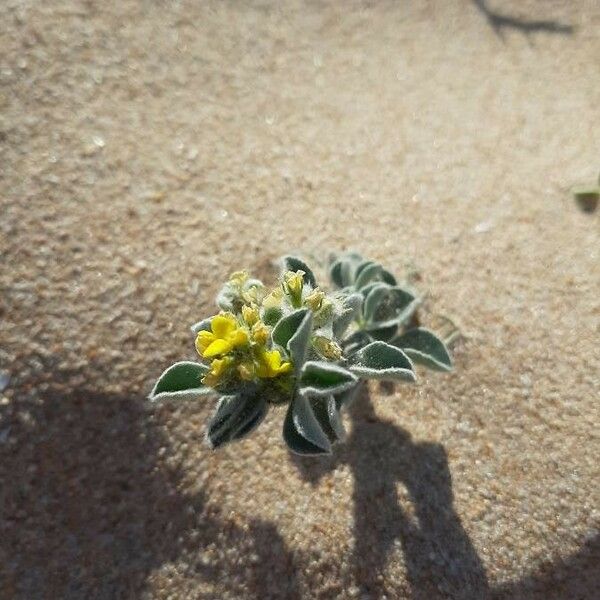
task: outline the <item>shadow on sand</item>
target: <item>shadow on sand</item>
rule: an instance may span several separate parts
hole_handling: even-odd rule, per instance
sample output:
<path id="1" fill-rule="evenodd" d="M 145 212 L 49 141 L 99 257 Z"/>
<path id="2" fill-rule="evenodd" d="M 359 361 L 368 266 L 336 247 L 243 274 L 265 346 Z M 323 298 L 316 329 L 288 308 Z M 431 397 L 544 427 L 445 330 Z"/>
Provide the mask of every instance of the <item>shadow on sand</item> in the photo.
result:
<path id="1" fill-rule="evenodd" d="M 529 34 L 543 32 L 552 34 L 567 35 L 572 35 L 575 31 L 575 27 L 552 20 L 536 19 L 532 20 L 515 17 L 497 12 L 488 7 L 487 0 L 473 0 L 474 4 L 485 17 L 491 27 L 498 36 L 503 37 L 504 30 L 511 30 L 518 31 L 526 35 Z"/>
<path id="2" fill-rule="evenodd" d="M 201 598 L 223 598 L 225 589 L 230 597 L 299 598 L 294 564 L 275 525 L 258 520 L 242 527 L 227 520 L 202 492 L 190 498 L 176 491 L 181 475 L 176 468 L 162 466 L 158 458 L 166 441 L 141 400 L 95 394 L 82 389 L 67 397 L 46 393 L 43 402 L 16 401 L 0 408 L 0 429 L 6 433 L 0 448 L 0 562 L 1 598 L 36 600 L 48 598 L 75 599 L 96 599 L 139 598 L 149 574 L 163 564 L 183 558 L 191 573 L 185 573 L 201 591 Z M 235 549 L 215 563 L 210 546 Z"/>
<path id="3" fill-rule="evenodd" d="M 260 520 L 241 525 L 220 512 L 203 491 L 191 497 L 178 491 L 183 473 L 166 459 L 167 440 L 143 401 L 77 390 L 68 396 L 44 392 L 42 401 L 16 400 L 0 408 L 0 599 L 113 599 L 142 597 L 150 574 L 169 562 L 187 570 L 181 573 L 190 596 L 214 600 L 224 598 L 301 599 L 300 580 L 308 591 L 320 587 L 308 579 L 304 555 L 289 552 L 275 524 Z M 592 538 L 577 554 L 564 561 L 542 566 L 539 573 L 490 591 L 481 561 L 453 508 L 451 479 L 444 449 L 436 443 L 415 443 L 405 430 L 376 416 L 366 394 L 351 408 L 352 428 L 349 438 L 330 459 L 294 459 L 303 477 L 315 484 L 323 474 L 343 463 L 350 465 L 355 481 L 353 571 L 364 598 L 380 598 L 386 591 L 382 576 L 395 541 L 401 545 L 413 599 L 428 598 L 592 600 L 600 588 L 600 537 Z M 335 577 L 338 562 L 326 562 L 327 570 Z M 399 500 L 398 483 L 406 492 L 406 500 Z"/>
<path id="4" fill-rule="evenodd" d="M 488 596 L 488 584 L 483 566 L 453 507 L 452 488 L 446 453 L 441 445 L 433 443 L 415 443 L 407 431 L 376 416 L 366 388 L 349 409 L 353 427 L 346 442 L 338 447 L 332 457 L 318 460 L 298 457 L 293 458 L 304 478 L 314 484 L 328 471 L 340 464 L 349 464 L 354 480 L 354 550 L 352 563 L 356 582 L 365 598 L 392 597 L 383 584 L 383 575 L 390 552 L 397 540 L 401 545 L 413 599 L 427 599 L 440 597 L 463 598 L 484 598 Z M 398 483 L 406 490 L 407 501 L 400 505 Z"/>

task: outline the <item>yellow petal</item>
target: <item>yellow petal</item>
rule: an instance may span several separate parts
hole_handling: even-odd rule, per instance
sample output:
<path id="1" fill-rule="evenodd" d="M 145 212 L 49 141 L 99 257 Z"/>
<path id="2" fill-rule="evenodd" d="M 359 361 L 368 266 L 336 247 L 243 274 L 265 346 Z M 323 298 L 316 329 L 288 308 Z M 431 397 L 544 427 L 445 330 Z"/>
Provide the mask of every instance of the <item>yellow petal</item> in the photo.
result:
<path id="1" fill-rule="evenodd" d="M 212 319 L 211 323 L 211 327 L 212 331 L 217 338 L 224 338 L 230 333 L 235 330 L 237 324 L 235 318 L 231 315 L 217 315 Z"/>
<path id="2" fill-rule="evenodd" d="M 245 305 L 242 308 L 242 314 L 245 321 L 249 326 L 253 326 L 257 322 L 259 318 L 258 309 Z"/>
<path id="3" fill-rule="evenodd" d="M 227 353 L 232 349 L 232 345 L 229 341 L 221 339 L 217 339 L 210 344 L 204 351 L 202 355 L 203 357 L 208 358 L 216 356 Z"/>
<path id="4" fill-rule="evenodd" d="M 234 332 L 228 336 L 228 340 L 232 347 L 237 347 L 246 344 L 248 341 L 248 334 L 243 329 L 239 329 Z"/>
<path id="5" fill-rule="evenodd" d="M 277 370 L 278 375 L 279 374 L 283 374 L 288 372 L 291 370 L 292 366 L 291 362 L 283 362 Z"/>
<path id="6" fill-rule="evenodd" d="M 204 351 L 215 339 L 214 334 L 208 331 L 201 330 L 198 334 L 195 341 L 195 346 L 199 354 L 202 355 Z"/>
<path id="7" fill-rule="evenodd" d="M 274 371 L 280 366 L 281 362 L 281 356 L 278 350 L 269 351 L 265 352 L 265 360 L 270 370 Z"/>
<path id="8" fill-rule="evenodd" d="M 252 338 L 254 342 L 261 345 L 265 345 L 267 342 L 269 334 L 269 329 L 261 322 L 257 322 L 252 329 Z"/>

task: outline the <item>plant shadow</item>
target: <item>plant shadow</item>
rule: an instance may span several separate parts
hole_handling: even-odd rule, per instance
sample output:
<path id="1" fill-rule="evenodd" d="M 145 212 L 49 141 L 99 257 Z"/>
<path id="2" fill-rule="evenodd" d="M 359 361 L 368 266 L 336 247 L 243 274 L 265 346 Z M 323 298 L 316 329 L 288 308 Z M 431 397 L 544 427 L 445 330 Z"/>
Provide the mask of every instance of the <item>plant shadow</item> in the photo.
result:
<path id="1" fill-rule="evenodd" d="M 0 407 L 0 430 L 4 433 L 0 450 L 0 578 L 2 585 L 0 597 L 33 600 L 40 598 L 88 599 L 140 598 L 154 569 L 185 557 L 186 576 L 193 579 L 203 598 L 241 597 L 268 598 L 300 598 L 293 560 L 275 526 L 260 520 L 240 525 L 223 516 L 202 491 L 192 496 L 177 491 L 183 474 L 170 464 L 166 441 L 144 400 L 95 393 L 82 389 L 69 394 L 45 393 L 42 400 L 17 400 Z"/>
<path id="2" fill-rule="evenodd" d="M 564 559 L 543 564 L 534 573 L 514 582 L 499 586 L 493 590 L 492 596 L 494 600 L 597 600 L 600 596 L 600 533 L 588 538 L 582 546 L 579 551 Z"/>
<path id="3" fill-rule="evenodd" d="M 502 38 L 505 30 L 511 30 L 518 31 L 526 35 L 540 32 L 570 36 L 575 32 L 575 27 L 571 25 L 562 23 L 554 20 L 542 19 L 527 19 L 515 17 L 492 10 L 488 5 L 487 0 L 473 0 L 474 4 L 485 17 L 490 26 L 497 35 Z"/>
<path id="4" fill-rule="evenodd" d="M 352 562 L 355 580 L 364 598 L 393 597 L 383 582 L 386 563 L 397 540 L 402 548 L 407 575 L 413 598 L 422 600 L 440 597 L 465 598 L 487 598 L 490 592 L 484 568 L 453 506 L 452 484 L 446 452 L 440 444 L 414 442 L 407 431 L 375 414 L 368 392 L 365 387 L 363 392 L 349 408 L 352 428 L 346 443 L 337 447 L 331 457 L 318 460 L 294 456 L 293 460 L 304 479 L 314 484 L 326 473 L 341 464 L 349 465 L 354 477 L 354 548 Z M 399 483 L 405 494 L 399 496 Z"/>

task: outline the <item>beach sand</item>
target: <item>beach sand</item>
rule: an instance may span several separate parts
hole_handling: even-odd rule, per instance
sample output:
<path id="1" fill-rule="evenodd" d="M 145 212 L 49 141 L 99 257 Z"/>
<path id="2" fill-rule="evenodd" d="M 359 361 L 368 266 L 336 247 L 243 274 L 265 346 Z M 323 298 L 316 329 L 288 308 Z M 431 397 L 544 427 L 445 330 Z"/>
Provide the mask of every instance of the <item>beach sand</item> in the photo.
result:
<path id="1" fill-rule="evenodd" d="M 0 598 L 36 599 L 455 598 L 591 599 L 600 597 L 600 212 L 586 214 L 572 201 L 571 186 L 596 180 L 600 166 L 600 5 L 595 2 L 349 2 L 44 2 L 6 0 L 0 8 L 0 453 Z M 455 371 L 448 375 L 422 371 L 417 385 L 369 386 L 346 417 L 349 434 L 330 459 L 299 459 L 289 454 L 280 438 L 284 409 L 273 410 L 252 437 L 213 453 L 204 444 L 204 427 L 215 403 L 207 400 L 149 406 L 145 399 L 159 373 L 173 361 L 195 357 L 189 325 L 215 311 L 214 295 L 231 271 L 244 267 L 272 282 L 272 261 L 286 252 L 300 252 L 316 263 L 345 248 L 358 250 L 398 273 L 416 272 L 427 298 L 424 322 L 443 314 L 458 323 L 463 336 L 454 348 Z M 491 17 L 487 5 L 515 21 Z"/>

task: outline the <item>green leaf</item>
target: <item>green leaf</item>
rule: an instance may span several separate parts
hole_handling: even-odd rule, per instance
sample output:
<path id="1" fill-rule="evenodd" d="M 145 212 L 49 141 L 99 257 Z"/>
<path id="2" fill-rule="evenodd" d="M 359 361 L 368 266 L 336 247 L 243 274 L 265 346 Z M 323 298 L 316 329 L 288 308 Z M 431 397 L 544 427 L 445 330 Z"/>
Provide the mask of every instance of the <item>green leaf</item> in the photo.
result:
<path id="1" fill-rule="evenodd" d="M 353 284 L 355 273 L 355 263 L 348 259 L 342 261 L 341 272 L 341 279 L 344 288 Z"/>
<path id="2" fill-rule="evenodd" d="M 300 259 L 296 257 L 290 256 L 285 256 L 283 259 L 284 270 L 296 272 L 296 271 L 300 270 L 304 272 L 304 281 L 310 284 L 313 288 L 317 287 L 316 279 L 312 271 L 305 262 Z"/>
<path id="3" fill-rule="evenodd" d="M 296 376 L 299 374 L 305 361 L 308 350 L 310 338 L 312 333 L 313 317 L 312 311 L 305 309 L 300 310 L 307 310 L 303 318 L 292 337 L 288 340 L 287 349 L 291 357 L 293 363 Z"/>
<path id="4" fill-rule="evenodd" d="M 344 305 L 344 309 L 341 315 L 333 322 L 333 333 L 337 338 L 341 338 L 351 323 L 359 318 L 361 313 L 363 298 L 361 294 L 352 294 L 345 297 L 343 301 Z"/>
<path id="5" fill-rule="evenodd" d="M 358 330 L 343 340 L 342 344 L 343 348 L 343 355 L 348 356 L 352 354 L 373 341 L 371 337 L 365 332 L 361 330 Z"/>
<path id="6" fill-rule="evenodd" d="M 284 421 L 283 432 L 284 439 L 289 448 L 294 452 L 301 455 L 307 455 L 328 454 L 331 450 L 331 444 L 328 437 L 321 427 L 314 414 L 307 397 L 297 393 L 290 404 Z"/>
<path id="7" fill-rule="evenodd" d="M 451 371 L 453 367 L 451 358 L 447 349 L 443 342 L 434 334 L 430 331 L 424 328 L 416 328 L 408 331 L 392 340 L 391 344 L 400 348 L 415 362 L 435 370 L 446 371 Z"/>
<path id="8" fill-rule="evenodd" d="M 265 417 L 268 411 L 268 406 L 265 400 L 257 395 L 257 388 L 253 387 L 235 396 L 225 396 L 221 398 L 216 411 L 208 425 L 207 434 L 207 440 L 211 448 L 215 449 L 229 442 L 240 439 L 255 429 Z"/>
<path id="9" fill-rule="evenodd" d="M 355 284 L 356 289 L 360 289 L 366 285 L 376 280 L 380 280 L 381 273 L 383 269 L 381 265 L 373 262 L 368 265 L 363 267 L 359 274 L 357 271 L 357 275 L 354 286 Z"/>
<path id="10" fill-rule="evenodd" d="M 391 326 L 378 329 L 369 329 L 369 334 L 374 340 L 381 341 L 389 342 L 397 333 L 398 329 L 398 325 L 391 325 Z"/>
<path id="11" fill-rule="evenodd" d="M 342 260 L 337 260 L 339 261 L 334 262 L 330 268 L 330 273 L 329 271 L 330 278 L 332 282 L 335 286 L 339 288 L 343 287 L 342 276 Z"/>
<path id="12" fill-rule="evenodd" d="M 310 397 L 310 405 L 314 415 L 322 429 L 327 436 L 329 440 L 333 443 L 345 437 L 345 431 L 339 411 L 334 397 L 330 395 L 326 397 Z"/>
<path id="13" fill-rule="evenodd" d="M 196 336 L 199 331 L 203 330 L 210 331 L 211 327 L 211 324 L 213 317 L 209 317 L 198 322 L 191 326 L 192 333 Z"/>
<path id="14" fill-rule="evenodd" d="M 354 354 L 349 359 L 351 363 L 349 367 L 351 371 L 360 377 L 368 379 L 401 380 L 414 382 L 416 378 L 411 361 L 401 349 L 381 341 L 376 341 L 369 344 Z"/>
<path id="15" fill-rule="evenodd" d="M 310 311 L 306 308 L 301 308 L 280 319 L 274 328 L 272 334 L 273 341 L 282 347 L 287 349 L 288 343 L 300 326 L 306 316 Z"/>
<path id="16" fill-rule="evenodd" d="M 382 268 L 381 274 L 380 274 L 382 281 L 392 286 L 396 286 L 397 282 L 397 281 L 393 274 L 387 270 Z"/>
<path id="17" fill-rule="evenodd" d="M 366 298 L 363 309 L 363 314 L 364 318 L 367 323 L 366 330 L 387 328 L 393 325 L 400 324 L 407 320 L 417 308 L 418 302 L 414 295 L 402 288 L 382 283 L 373 287 Z"/>
<path id="18" fill-rule="evenodd" d="M 183 361 L 174 364 L 162 373 L 148 397 L 152 401 L 162 400 L 171 398 L 184 399 L 193 399 L 199 396 L 214 393 L 212 389 L 202 384 L 201 380 L 209 369 L 204 365 L 189 361 Z"/>
<path id="19" fill-rule="evenodd" d="M 305 363 L 302 369 L 299 383 L 301 387 L 302 392 L 311 396 L 326 396 L 344 391 L 354 386 L 357 382 L 357 378 L 349 371 L 335 364 L 323 361 L 310 361 Z"/>
<path id="20" fill-rule="evenodd" d="M 282 317 L 283 313 L 281 309 L 277 307 L 268 307 L 263 310 L 262 320 L 266 325 L 273 326 L 277 324 Z"/>
<path id="21" fill-rule="evenodd" d="M 381 284 L 385 282 L 376 281 L 368 284 L 359 290 L 363 297 L 365 299 L 374 288 L 380 286 Z"/>
<path id="22" fill-rule="evenodd" d="M 353 387 L 343 392 L 334 395 L 335 404 L 338 411 L 339 411 L 343 408 L 348 406 L 352 403 L 361 387 L 360 382 Z"/>
<path id="23" fill-rule="evenodd" d="M 363 271 L 371 265 L 375 264 L 374 261 L 368 260 L 363 260 L 363 261 L 359 263 L 355 270 L 355 280 L 359 280 L 358 279 Z"/>

